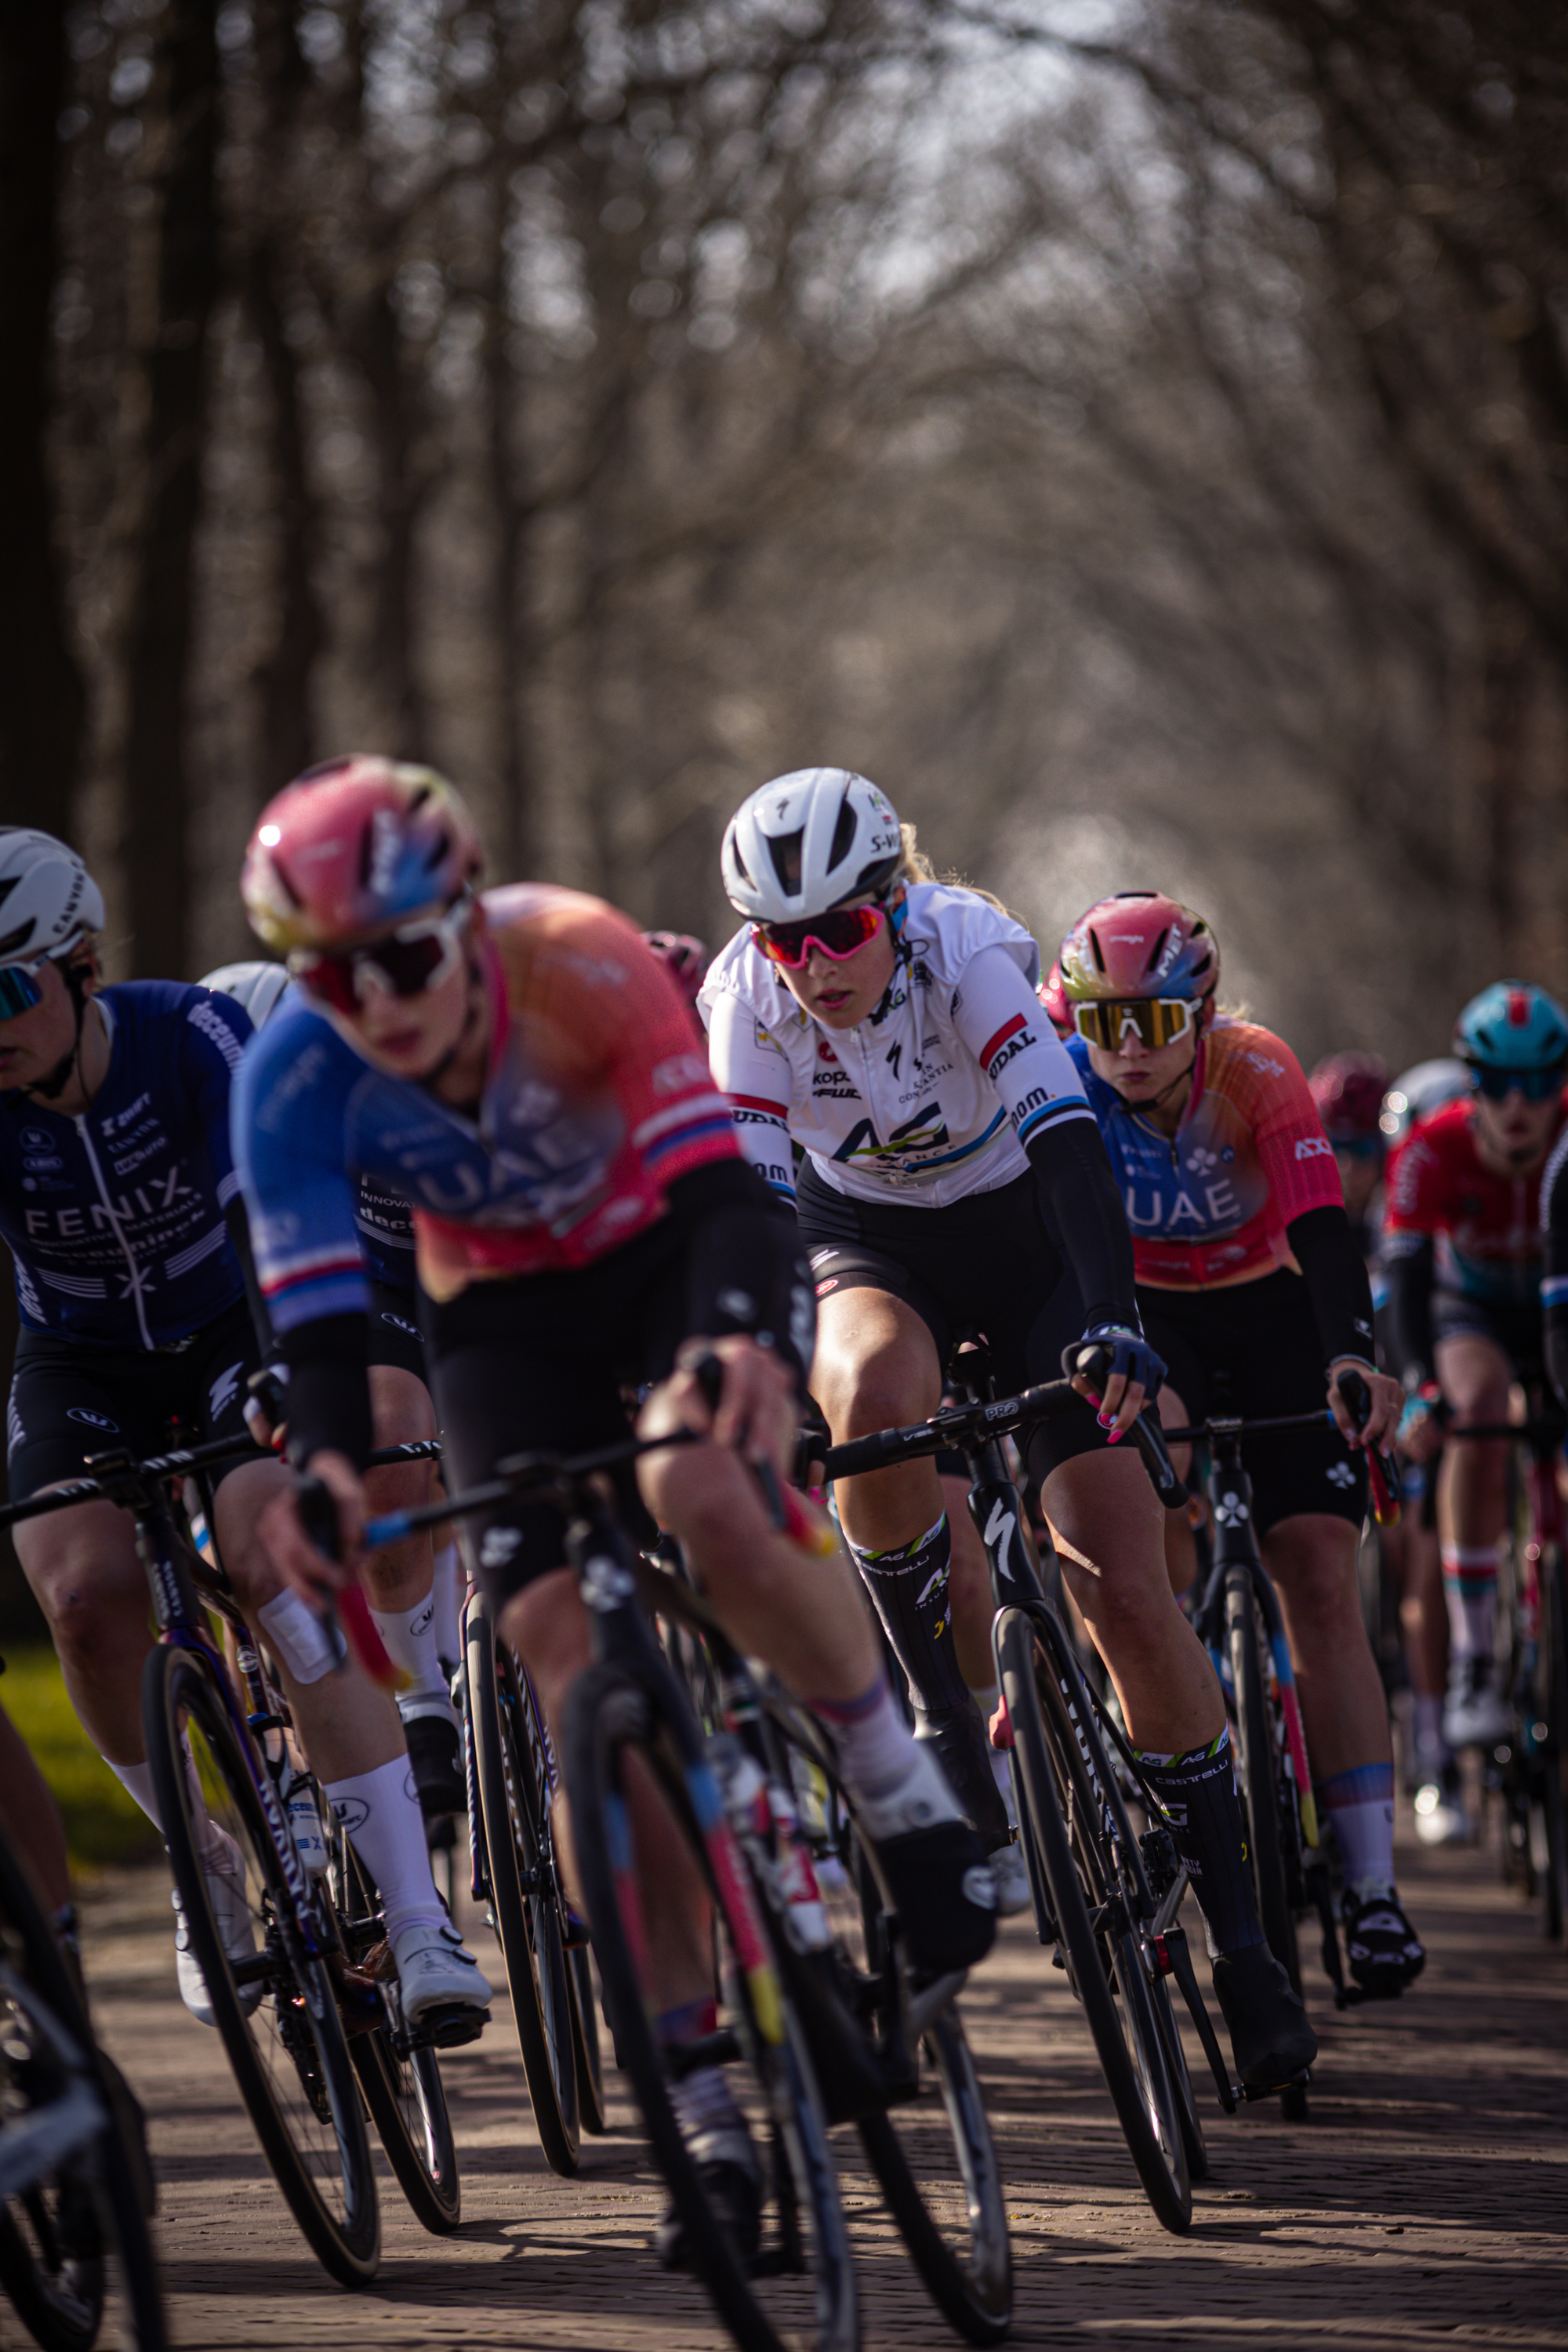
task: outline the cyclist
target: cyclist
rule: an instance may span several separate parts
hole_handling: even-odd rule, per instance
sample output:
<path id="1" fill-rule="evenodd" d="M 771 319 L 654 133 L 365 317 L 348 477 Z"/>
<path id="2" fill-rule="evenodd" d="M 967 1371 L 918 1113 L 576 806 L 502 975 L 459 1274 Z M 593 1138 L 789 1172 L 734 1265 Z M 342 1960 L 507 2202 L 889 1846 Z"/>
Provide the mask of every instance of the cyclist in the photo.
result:
<path id="1" fill-rule="evenodd" d="M 1446 1413 L 1457 1423 L 1505 1421 L 1514 1378 L 1540 1370 L 1542 1351 L 1540 1196 L 1543 1170 L 1568 1117 L 1568 1014 L 1544 989 L 1509 980 L 1483 990 L 1460 1012 L 1453 1051 L 1468 1070 L 1470 1092 L 1415 1122 L 1389 1169 L 1385 1255 L 1399 1361 L 1410 1400 L 1402 1442 L 1418 1460 L 1437 1451 Z M 1449 1747 L 1491 1746 L 1510 1736 L 1510 1715 L 1497 1685 L 1493 1652 L 1498 1551 L 1508 1520 L 1506 1443 L 1477 1441 L 1447 1448 L 1438 1485 L 1438 1522 L 1449 1636 L 1449 1680 L 1442 1731 Z"/>
<path id="2" fill-rule="evenodd" d="M 1169 1368 L 1160 1407 L 1172 1425 L 1208 1412 L 1215 1376 L 1229 1377 L 1233 1409 L 1259 1418 L 1313 1410 L 1327 1386 L 1334 1426 L 1248 1442 L 1255 1519 L 1265 1563 L 1281 1595 L 1321 1805 L 1331 1818 L 1345 1866 L 1343 1917 L 1352 1971 L 1367 1991 L 1397 1994 L 1421 1969 L 1425 1954 L 1398 1899 L 1393 1861 L 1393 1766 L 1385 1698 L 1362 1618 L 1355 1566 L 1366 1486 L 1362 1442 L 1333 1382 L 1348 1368 L 1362 1374 L 1373 1396 L 1365 1443 L 1392 1435 L 1403 1400 L 1396 1383 L 1375 1369 L 1368 1275 L 1346 1215 L 1332 1151 L 1296 1057 L 1273 1033 L 1218 1010 L 1219 946 L 1204 919 L 1163 894 L 1129 891 L 1092 906 L 1065 936 L 1059 963 L 1077 1032 L 1068 1047 L 1098 1117 L 1133 1232 L 1143 1325 Z"/>
<path id="3" fill-rule="evenodd" d="M 978 1328 L 1004 1391 L 1059 1375 L 1065 1349 L 1103 1343 L 1114 1360 L 1100 1410 L 1033 1430 L 1026 1443 L 1076 1600 L 1108 1664 L 1151 1780 L 1168 1809 L 1219 1952 L 1214 1977 L 1245 2080 L 1273 2083 L 1309 2064 L 1316 2042 L 1256 1922 L 1227 1751 L 1223 1700 L 1207 1658 L 1175 1605 L 1163 1570 L 1160 1512 L 1140 1460 L 1113 1451 L 1164 1368 L 1138 1326 L 1127 1225 L 1078 1074 L 1037 1015 L 1038 954 L 1027 932 L 979 892 L 934 883 L 882 792 L 851 771 L 819 767 L 780 777 L 750 795 L 728 827 L 722 851 L 726 894 L 748 920 L 718 958 L 704 989 L 713 1075 L 731 1102 L 743 1150 L 797 1214 L 816 1279 L 819 1329 L 811 1382 L 837 1441 L 931 1414 L 954 1339 Z M 989 1591 L 952 1591 L 953 1548 L 936 1465 L 925 1462 L 841 1483 L 840 1519 L 913 1696 L 923 1736 L 936 1743 L 972 1821 L 993 1840 L 1003 1831 L 963 1654 L 988 1654 Z M 791 1145 L 805 1150 L 796 1187 Z"/>
<path id="4" fill-rule="evenodd" d="M 1374 1310 L 1379 1303 L 1380 1196 L 1385 1156 L 1385 1139 L 1380 1121 L 1390 1073 L 1380 1056 L 1360 1052 L 1342 1052 L 1324 1058 L 1310 1072 L 1308 1084 L 1321 1123 L 1333 1150 L 1347 1218 L 1372 1279 Z"/>
<path id="5" fill-rule="evenodd" d="M 85 1454 L 117 1443 L 142 1455 L 160 1450 L 172 1417 L 195 1439 L 244 1435 L 242 1401 L 258 1357 L 232 1234 L 237 1192 L 228 1143 L 228 1091 L 250 1024 L 238 1005 L 194 987 L 150 981 L 100 988 L 95 940 L 104 917 L 100 894 L 78 856 L 50 835 L 8 827 L 0 835 L 0 1230 L 13 1251 L 21 1326 L 8 1405 L 8 1473 L 13 1499 L 81 1476 Z M 354 1838 L 384 1897 L 405 2012 L 415 2018 L 447 2003 L 482 2008 L 489 1990 L 449 1927 L 435 1893 L 395 1711 L 357 1670 L 337 1675 L 319 1626 L 271 1570 L 255 1535 L 258 1513 L 288 1475 L 280 1464 L 245 1462 L 222 1475 L 216 1490 L 216 1542 L 237 1593 L 280 1665 L 303 1741 L 331 1798 L 363 1820 Z M 101 1500 L 23 1522 L 15 1529 L 16 1552 L 48 1620 L 72 1705 L 100 1753 L 144 1812 L 158 1819 L 142 1731 L 139 1677 L 151 1640 L 146 1580 L 127 1514 Z M 210 1822 L 205 1856 L 217 1920 L 235 1958 L 249 1954 L 251 1925 L 226 1836 Z M 195 2016 L 211 2023 L 213 2011 L 181 1916 L 176 1936 L 180 1992 Z"/>
<path id="6" fill-rule="evenodd" d="M 692 935 L 656 929 L 641 935 L 651 951 L 660 960 L 689 1008 L 700 1034 L 702 1028 L 697 1003 L 711 956 L 705 943 Z"/>
<path id="7" fill-rule="evenodd" d="M 638 1420 L 644 1434 L 710 1426 L 716 1442 L 657 1453 L 640 1465 L 639 1488 L 658 1523 L 680 1536 L 731 1634 L 825 1715 L 896 1894 L 916 1966 L 935 1971 L 973 1966 L 993 1940 L 994 1891 L 979 1847 L 928 1751 L 910 1740 L 842 1554 L 810 1558 L 771 1528 L 746 1460 L 792 1465 L 812 1298 L 792 1227 L 744 1165 L 676 987 L 626 919 L 596 899 L 545 886 L 518 885 L 474 898 L 479 845 L 458 795 L 430 772 L 364 757 L 312 771 L 269 804 L 249 848 L 243 889 L 253 926 L 270 947 L 287 950 L 310 1001 L 269 1024 L 239 1074 L 235 1128 L 263 1288 L 289 1366 L 289 1453 L 334 1495 L 351 1560 L 364 1511 L 358 1471 L 370 1437 L 363 1366 L 367 1287 L 354 1232 L 352 1169 L 380 1178 L 413 1203 L 431 1378 L 456 1483 L 468 1486 L 521 1448 L 584 1448 L 625 1433 L 622 1386 L 658 1382 Z M 591 1653 L 556 1508 L 526 1501 L 468 1522 L 478 1569 L 559 1733 L 563 1700 Z M 711 1953 L 700 1889 L 679 1864 L 647 1866 L 642 1874 L 653 2000 L 668 2041 L 699 2039 L 712 2027 Z M 761 2168 L 721 2068 L 700 2064 L 681 2076 L 677 2101 L 695 2156 L 744 2247 L 757 2243 Z M 338 1575 L 305 1538 L 292 1495 L 281 1496 L 267 1518 L 273 1558 L 302 1591 Z M 722 1393 L 713 1413 L 689 1365 L 710 1352 L 722 1360 Z"/>
<path id="8" fill-rule="evenodd" d="M 426 1532 L 375 1554 L 366 1566 L 371 1613 L 389 1658 L 399 1671 L 398 1706 L 422 1810 L 432 1823 L 466 1811 L 460 1724 L 450 1694 L 459 1644 L 456 1545 L 448 1538 L 436 1552 Z M 370 1286 L 367 1353 L 375 1448 L 431 1439 L 437 1433 L 418 1328 L 412 1223 L 405 1202 L 368 1180 L 360 1180 L 355 1220 Z M 199 983 L 241 1003 L 258 1032 L 297 988 L 280 963 L 258 961 L 222 966 Z M 367 1477 L 368 1506 L 376 1514 L 427 1502 L 434 1478 L 426 1465 L 384 1466 Z M 269 1360 L 277 1353 L 262 1315 L 258 1342 Z M 262 1304 L 252 1285 L 253 1317 Z"/>

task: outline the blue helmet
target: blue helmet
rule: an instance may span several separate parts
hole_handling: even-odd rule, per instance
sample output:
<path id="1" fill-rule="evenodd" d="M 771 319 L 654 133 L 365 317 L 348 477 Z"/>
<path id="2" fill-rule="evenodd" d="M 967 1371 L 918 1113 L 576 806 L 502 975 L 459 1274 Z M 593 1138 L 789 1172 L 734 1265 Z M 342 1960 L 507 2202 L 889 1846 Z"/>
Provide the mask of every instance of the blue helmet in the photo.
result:
<path id="1" fill-rule="evenodd" d="M 1456 1024 L 1453 1045 L 1454 1055 L 1473 1068 L 1525 1072 L 1555 1070 L 1568 1064 L 1568 1014 L 1550 993 L 1534 985 L 1510 979 L 1494 983 L 1477 995 L 1462 1011 Z"/>

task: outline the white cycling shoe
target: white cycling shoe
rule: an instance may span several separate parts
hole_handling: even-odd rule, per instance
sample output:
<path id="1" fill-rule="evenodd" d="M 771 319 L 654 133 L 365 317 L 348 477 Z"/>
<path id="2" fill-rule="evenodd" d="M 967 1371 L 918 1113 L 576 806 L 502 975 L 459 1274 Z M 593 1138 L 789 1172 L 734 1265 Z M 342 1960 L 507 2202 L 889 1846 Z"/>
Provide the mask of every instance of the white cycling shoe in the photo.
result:
<path id="1" fill-rule="evenodd" d="M 1495 1685 L 1492 1660 L 1478 1658 L 1453 1661 L 1442 1721 L 1443 1737 L 1450 1750 L 1474 1746 L 1489 1748 L 1509 1740 L 1513 1727 L 1510 1710 Z"/>
<path id="2" fill-rule="evenodd" d="M 402 1927 L 391 1940 L 404 2018 L 408 2026 L 428 2025 L 439 2047 L 475 2039 L 487 2020 L 491 1989 L 455 1927 L 444 1918 L 419 1918 Z"/>
<path id="3" fill-rule="evenodd" d="M 1003 1916 L 1015 1916 L 1031 1907 L 1032 1896 L 1022 1843 L 1016 1843 L 994 1852 L 989 1857 L 996 1886 L 998 1914 Z"/>
<path id="4" fill-rule="evenodd" d="M 203 1867 L 211 1908 L 225 1951 L 232 1963 L 243 1962 L 256 1955 L 255 1919 L 247 1899 L 245 1858 L 240 1849 L 227 1834 L 214 1824 L 214 1836 L 223 1853 Z M 177 1921 L 175 1942 L 177 1979 L 181 1998 L 194 2018 L 211 2028 L 216 2021 L 201 1966 L 190 1941 L 188 1924 L 177 1888 L 171 1896 Z M 259 1981 L 238 1988 L 240 2004 L 247 2015 L 255 2010 L 263 1996 L 265 1986 Z"/>

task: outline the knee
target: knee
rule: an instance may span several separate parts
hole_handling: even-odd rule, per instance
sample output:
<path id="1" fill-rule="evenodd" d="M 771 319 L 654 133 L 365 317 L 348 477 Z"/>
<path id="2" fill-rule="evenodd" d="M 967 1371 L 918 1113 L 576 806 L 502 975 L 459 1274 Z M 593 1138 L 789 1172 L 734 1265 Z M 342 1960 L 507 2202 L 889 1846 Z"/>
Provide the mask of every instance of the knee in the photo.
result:
<path id="1" fill-rule="evenodd" d="M 368 1472 L 364 1483 L 369 1515 L 373 1517 L 397 1510 L 420 1507 L 432 1499 L 433 1468 L 429 1463 L 416 1462 L 389 1465 Z"/>
<path id="2" fill-rule="evenodd" d="M 1345 1543 L 1282 1537 L 1276 1533 L 1266 1547 L 1268 1567 L 1285 1597 L 1293 1626 L 1329 1628 L 1349 1615 L 1361 1627 L 1360 1600 L 1356 1582 L 1354 1541 Z"/>
<path id="3" fill-rule="evenodd" d="M 128 1587 L 124 1576 L 106 1570 L 102 1563 L 68 1551 L 29 1568 L 29 1582 L 46 1615 L 57 1649 L 79 1660 L 124 1654 L 127 1620 L 145 1600 L 145 1591 L 139 1578 Z"/>

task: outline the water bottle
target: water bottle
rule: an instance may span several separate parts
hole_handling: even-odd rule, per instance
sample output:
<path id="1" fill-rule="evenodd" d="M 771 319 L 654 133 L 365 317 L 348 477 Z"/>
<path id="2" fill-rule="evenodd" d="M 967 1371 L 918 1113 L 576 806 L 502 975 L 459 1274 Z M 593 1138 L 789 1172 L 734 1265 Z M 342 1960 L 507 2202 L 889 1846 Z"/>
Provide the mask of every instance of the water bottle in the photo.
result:
<path id="1" fill-rule="evenodd" d="M 318 1876 L 325 1873 L 331 1861 L 331 1843 L 321 1819 L 320 1801 L 314 1782 L 305 1777 L 295 1778 L 286 1799 L 286 1808 L 296 1845 L 308 1872 Z"/>

